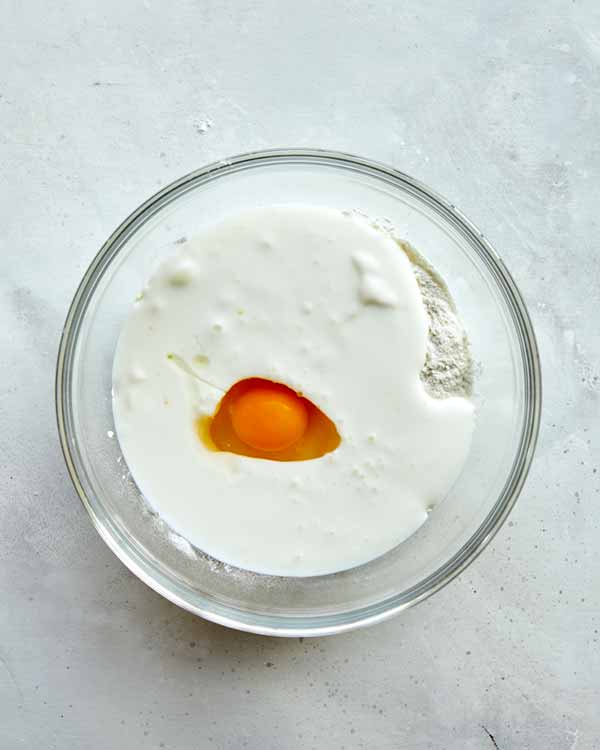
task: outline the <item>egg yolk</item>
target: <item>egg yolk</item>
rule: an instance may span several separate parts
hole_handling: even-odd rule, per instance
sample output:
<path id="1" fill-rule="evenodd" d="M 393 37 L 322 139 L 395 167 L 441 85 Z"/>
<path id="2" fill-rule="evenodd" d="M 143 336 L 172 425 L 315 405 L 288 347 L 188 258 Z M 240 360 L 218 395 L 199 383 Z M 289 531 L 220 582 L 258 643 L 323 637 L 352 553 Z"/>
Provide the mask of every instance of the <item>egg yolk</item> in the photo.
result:
<path id="1" fill-rule="evenodd" d="M 197 423 L 197 433 L 209 448 L 253 457 L 284 461 L 307 460 L 319 457 L 336 449 L 342 440 L 333 422 L 309 400 L 283 384 L 260 378 L 248 378 L 233 385 L 221 400 L 213 416 L 200 418 Z"/>
<path id="2" fill-rule="evenodd" d="M 271 386 L 258 386 L 247 391 L 233 402 L 230 409 L 233 428 L 240 440 L 255 449 L 271 452 L 284 450 L 300 439 L 306 430 L 308 419 L 306 408 L 301 397 L 283 388 Z"/>

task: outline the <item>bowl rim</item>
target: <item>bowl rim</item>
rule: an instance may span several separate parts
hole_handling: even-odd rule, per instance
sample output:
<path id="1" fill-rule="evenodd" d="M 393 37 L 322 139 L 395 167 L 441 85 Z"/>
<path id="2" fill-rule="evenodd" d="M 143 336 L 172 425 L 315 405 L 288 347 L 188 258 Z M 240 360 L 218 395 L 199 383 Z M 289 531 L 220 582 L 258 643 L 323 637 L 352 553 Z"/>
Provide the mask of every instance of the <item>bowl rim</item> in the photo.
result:
<path id="1" fill-rule="evenodd" d="M 221 625 L 258 634 L 286 637 L 321 636 L 344 632 L 384 621 L 431 596 L 463 572 L 484 550 L 502 526 L 515 504 L 529 472 L 539 432 L 542 394 L 541 367 L 535 333 L 521 293 L 501 258 L 480 230 L 452 203 L 422 183 L 403 172 L 379 162 L 343 152 L 317 148 L 277 148 L 244 153 L 206 165 L 172 182 L 154 194 L 130 214 L 106 240 L 91 262 L 78 286 L 68 310 L 60 338 L 55 375 L 55 400 L 57 424 L 63 456 L 73 485 L 94 526 L 106 544 L 127 568 L 151 588 L 168 600 L 188 611 Z M 155 569 L 156 578 L 119 542 L 97 514 L 78 473 L 72 449 L 76 439 L 70 431 L 67 409 L 70 365 L 78 338 L 79 324 L 99 278 L 119 250 L 124 239 L 134 232 L 145 214 L 153 214 L 198 183 L 237 171 L 242 168 L 275 163 L 306 163 L 342 166 L 377 176 L 423 200 L 463 235 L 471 247 L 487 265 L 509 308 L 518 339 L 524 373 L 525 411 L 518 450 L 504 487 L 484 521 L 464 545 L 450 559 L 421 581 L 405 591 L 366 607 L 348 610 L 341 615 L 317 615 L 283 618 L 279 616 L 222 606 L 214 607 L 208 598 L 202 607 L 181 596 L 159 580 L 161 573 Z"/>

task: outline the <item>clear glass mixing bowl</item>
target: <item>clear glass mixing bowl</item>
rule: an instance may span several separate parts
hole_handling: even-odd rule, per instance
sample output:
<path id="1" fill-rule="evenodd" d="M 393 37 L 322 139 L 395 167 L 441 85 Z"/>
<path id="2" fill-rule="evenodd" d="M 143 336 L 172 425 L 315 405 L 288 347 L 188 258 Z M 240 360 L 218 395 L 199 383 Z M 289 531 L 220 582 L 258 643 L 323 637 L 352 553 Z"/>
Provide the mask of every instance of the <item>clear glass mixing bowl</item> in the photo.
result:
<path id="1" fill-rule="evenodd" d="M 247 154 L 207 166 L 184 177 L 160 191 L 126 219 L 102 247 L 81 282 L 67 316 L 58 357 L 56 385 L 57 419 L 65 460 L 77 491 L 102 538 L 131 571 L 166 598 L 190 611 L 221 624 L 252 632 L 282 636 L 303 636 L 331 634 L 382 621 L 429 596 L 450 581 L 475 559 L 504 522 L 522 488 L 534 451 L 539 422 L 541 391 L 539 360 L 530 319 L 514 281 L 483 235 L 451 205 L 414 179 L 381 164 L 344 154 L 315 150 L 277 150 Z M 476 404 L 478 416 L 471 454 L 456 485 L 417 533 L 387 554 L 363 566 L 337 574 L 305 578 L 282 578 L 258 575 L 226 566 L 181 542 L 149 510 L 128 472 L 114 433 L 111 399 L 111 371 L 117 337 L 135 297 L 157 265 L 176 251 L 178 241 L 202 231 L 203 227 L 233 212 L 256 206 L 297 201 L 362 211 L 374 218 L 386 219 L 429 260 L 447 282 L 470 338 L 476 369 Z"/>

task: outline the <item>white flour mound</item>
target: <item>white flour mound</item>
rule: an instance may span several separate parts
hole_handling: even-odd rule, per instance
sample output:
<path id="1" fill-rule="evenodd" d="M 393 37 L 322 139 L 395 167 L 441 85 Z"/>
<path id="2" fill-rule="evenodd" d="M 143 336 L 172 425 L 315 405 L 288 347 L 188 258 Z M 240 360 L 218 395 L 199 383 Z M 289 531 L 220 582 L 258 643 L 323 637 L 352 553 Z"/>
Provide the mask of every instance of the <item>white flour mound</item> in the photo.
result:
<path id="1" fill-rule="evenodd" d="M 468 339 L 446 284 L 429 264 L 407 242 L 398 242 L 400 246 L 410 259 L 429 319 L 429 333 L 425 363 L 421 372 L 421 378 L 429 394 L 436 398 L 446 398 L 452 396 L 468 397 L 472 394 L 473 376 L 473 368 Z"/>
<path id="2" fill-rule="evenodd" d="M 421 378 L 429 395 L 435 398 L 446 398 L 454 396 L 468 398 L 472 395 L 473 383 L 473 365 L 468 338 L 455 306 L 454 302 L 446 284 L 431 265 L 407 242 L 398 238 L 396 229 L 392 222 L 385 218 L 373 219 L 358 209 L 342 211 L 348 215 L 358 215 L 367 221 L 377 230 L 391 237 L 405 253 L 411 262 L 429 320 L 429 327 L 426 357 L 421 374 Z"/>

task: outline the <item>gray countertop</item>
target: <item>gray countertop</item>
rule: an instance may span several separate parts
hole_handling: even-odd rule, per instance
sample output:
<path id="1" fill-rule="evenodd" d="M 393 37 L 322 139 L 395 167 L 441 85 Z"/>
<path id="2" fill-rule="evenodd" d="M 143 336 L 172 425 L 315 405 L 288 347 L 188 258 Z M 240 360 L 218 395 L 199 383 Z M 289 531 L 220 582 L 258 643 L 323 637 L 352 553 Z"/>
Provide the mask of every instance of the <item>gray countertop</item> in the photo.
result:
<path id="1" fill-rule="evenodd" d="M 599 177 L 600 6 L 595 0 L 507 2 L 279 1 L 160 3 L 156 0 L 8 2 L 3 5 L 0 53 L 0 311 L 0 456 L 0 748 L 59 750 L 249 748 L 257 750 L 314 748 L 444 750 L 589 750 L 600 747 L 600 584 L 600 333 Z M 520 284 L 536 326 L 544 370 L 545 402 L 539 447 L 529 480 L 509 523 L 466 573 L 428 601 L 382 626 L 327 639 L 279 640 L 229 631 L 179 610 L 135 579 L 104 546 L 76 497 L 63 466 L 54 423 L 53 372 L 59 335 L 71 296 L 88 263 L 113 228 L 149 194 L 191 169 L 241 151 L 286 145 L 330 147 L 382 160 L 416 176 L 452 200 L 487 233 Z"/>

